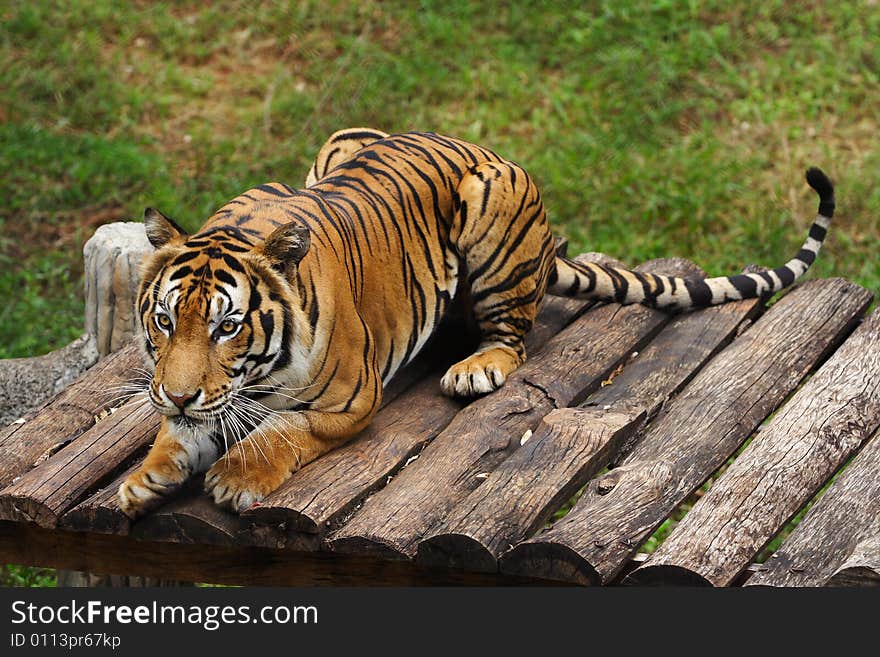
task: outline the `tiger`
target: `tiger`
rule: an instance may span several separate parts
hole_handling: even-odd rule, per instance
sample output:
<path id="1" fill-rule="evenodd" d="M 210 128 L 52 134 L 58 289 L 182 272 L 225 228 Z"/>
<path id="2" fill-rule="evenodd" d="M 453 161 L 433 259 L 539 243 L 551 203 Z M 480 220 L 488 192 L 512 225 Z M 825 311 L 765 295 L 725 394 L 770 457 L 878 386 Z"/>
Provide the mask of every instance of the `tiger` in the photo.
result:
<path id="1" fill-rule="evenodd" d="M 118 486 L 119 507 L 133 519 L 154 507 L 194 475 L 204 473 L 203 488 L 216 504 L 237 514 L 258 504 L 303 466 L 354 437 L 369 424 L 380 405 L 385 384 L 423 349 L 447 313 L 461 307 L 476 327 L 479 342 L 474 352 L 447 369 L 439 384 L 443 394 L 467 399 L 496 391 L 527 358 L 523 343 L 547 294 L 677 311 L 770 295 L 792 284 L 810 268 L 822 245 L 834 211 L 834 185 L 819 168 L 809 168 L 805 179 L 819 197 L 818 214 L 800 251 L 783 266 L 767 271 L 712 278 L 679 278 L 578 261 L 557 255 L 539 190 L 523 168 L 484 147 L 439 134 L 414 132 L 391 134 L 365 127 L 335 132 L 320 149 L 301 189 L 274 181 L 252 188 L 226 203 L 192 236 L 156 208 L 144 210 L 145 233 L 154 250 L 146 259 L 136 301 L 145 358 L 153 373 L 145 394 L 162 417 L 157 436 L 144 461 Z"/>

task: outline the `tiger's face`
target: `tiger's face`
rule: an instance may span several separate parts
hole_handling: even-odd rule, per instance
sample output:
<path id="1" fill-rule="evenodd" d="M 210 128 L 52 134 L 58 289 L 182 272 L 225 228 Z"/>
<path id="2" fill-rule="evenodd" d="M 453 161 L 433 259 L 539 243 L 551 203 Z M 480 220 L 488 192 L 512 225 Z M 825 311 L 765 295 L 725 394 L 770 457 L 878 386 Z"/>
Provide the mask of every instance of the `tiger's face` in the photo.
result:
<path id="1" fill-rule="evenodd" d="M 251 386 L 268 377 L 273 371 L 289 367 L 297 354 L 292 345 L 309 340 L 297 318 L 296 286 L 290 284 L 297 264 L 309 247 L 308 230 L 291 223 L 278 229 L 259 245 L 233 227 L 219 228 L 190 237 L 172 221 L 153 209 L 145 213 L 146 234 L 157 250 L 146 264 L 137 301 L 146 352 L 156 365 L 148 393 L 152 404 L 165 416 L 178 416 L 188 422 L 207 422 L 219 417 Z"/>

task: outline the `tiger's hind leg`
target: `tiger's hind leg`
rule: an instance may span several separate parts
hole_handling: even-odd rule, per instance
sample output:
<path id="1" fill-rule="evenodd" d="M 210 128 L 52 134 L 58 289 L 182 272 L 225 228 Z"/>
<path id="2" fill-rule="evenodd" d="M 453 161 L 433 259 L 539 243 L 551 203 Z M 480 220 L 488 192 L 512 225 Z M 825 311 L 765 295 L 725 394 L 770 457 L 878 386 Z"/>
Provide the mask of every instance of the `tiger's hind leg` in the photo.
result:
<path id="1" fill-rule="evenodd" d="M 526 360 L 524 338 L 532 326 L 545 292 L 554 261 L 552 237 L 538 191 L 524 170 L 511 162 L 491 162 L 472 167 L 457 187 L 456 210 L 449 239 L 465 265 L 460 285 L 468 288 L 473 313 L 480 335 L 480 343 L 475 353 L 450 367 L 441 380 L 441 389 L 446 395 L 468 397 L 490 392 L 500 387 L 511 373 Z"/>

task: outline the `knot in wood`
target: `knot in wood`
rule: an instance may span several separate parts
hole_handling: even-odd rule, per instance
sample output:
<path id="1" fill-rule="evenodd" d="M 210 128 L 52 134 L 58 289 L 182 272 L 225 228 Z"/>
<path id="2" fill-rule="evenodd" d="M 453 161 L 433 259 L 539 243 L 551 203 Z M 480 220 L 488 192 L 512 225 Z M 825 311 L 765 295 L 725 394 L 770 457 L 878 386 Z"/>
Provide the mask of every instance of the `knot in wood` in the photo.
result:
<path id="1" fill-rule="evenodd" d="M 618 482 L 618 477 L 614 474 L 610 474 L 598 480 L 596 484 L 596 492 L 600 495 L 605 495 L 611 492 L 616 486 Z"/>

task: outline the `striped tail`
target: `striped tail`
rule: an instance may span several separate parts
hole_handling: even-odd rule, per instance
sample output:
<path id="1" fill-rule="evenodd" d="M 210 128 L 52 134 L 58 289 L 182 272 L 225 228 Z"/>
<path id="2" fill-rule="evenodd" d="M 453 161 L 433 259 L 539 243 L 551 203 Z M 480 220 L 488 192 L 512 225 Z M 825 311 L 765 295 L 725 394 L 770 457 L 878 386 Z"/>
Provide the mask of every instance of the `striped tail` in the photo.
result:
<path id="1" fill-rule="evenodd" d="M 833 184 L 819 168 L 810 168 L 806 173 L 806 180 L 819 197 L 818 214 L 802 247 L 795 257 L 784 265 L 770 271 L 704 279 L 688 279 L 643 273 L 590 263 L 576 262 L 557 256 L 555 275 L 551 276 L 549 293 L 560 296 L 581 297 L 625 304 L 640 303 L 653 307 L 667 309 L 681 309 L 714 305 L 735 300 L 768 296 L 788 286 L 805 273 L 814 261 L 826 236 L 835 208 Z"/>

